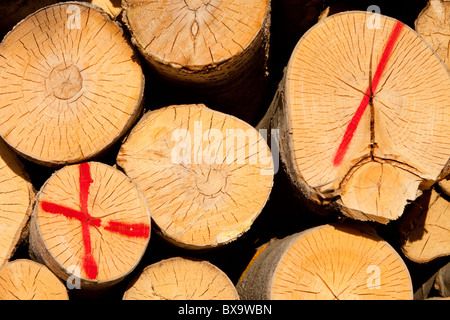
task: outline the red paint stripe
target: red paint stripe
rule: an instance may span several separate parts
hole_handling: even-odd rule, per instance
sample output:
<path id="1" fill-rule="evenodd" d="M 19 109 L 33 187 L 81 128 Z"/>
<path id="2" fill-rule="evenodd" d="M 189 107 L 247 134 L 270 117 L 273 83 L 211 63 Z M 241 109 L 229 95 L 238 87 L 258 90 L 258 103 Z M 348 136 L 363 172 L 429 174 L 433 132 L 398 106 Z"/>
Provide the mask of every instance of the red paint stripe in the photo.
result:
<path id="1" fill-rule="evenodd" d="M 96 262 L 92 254 L 92 250 L 91 241 L 90 237 L 89 224 L 86 223 L 82 225 L 82 231 L 83 241 L 85 252 L 83 258 L 83 268 L 86 274 L 89 279 L 94 279 L 97 277 L 98 271 L 98 267 Z"/>
<path id="2" fill-rule="evenodd" d="M 150 227 L 148 224 L 140 223 L 126 223 L 114 221 L 108 221 L 108 225 L 104 227 L 104 229 L 113 232 L 128 236 L 129 237 L 144 238 L 148 238 L 150 234 Z"/>
<path id="3" fill-rule="evenodd" d="M 333 160 L 333 165 L 336 166 L 340 165 L 348 149 L 350 143 L 362 117 L 367 107 L 370 100 L 370 93 L 375 94 L 377 88 L 382 75 L 385 69 L 388 60 L 403 28 L 404 24 L 399 21 L 397 21 L 384 49 L 379 63 L 378 63 L 376 71 L 372 80 L 372 88 L 368 87 L 362 100 L 348 126 Z"/>
<path id="4" fill-rule="evenodd" d="M 86 216 L 81 212 L 77 210 L 71 209 L 57 204 L 44 201 L 41 202 L 41 207 L 44 211 L 55 214 L 61 214 L 66 217 L 76 219 L 82 222 L 86 220 Z"/>

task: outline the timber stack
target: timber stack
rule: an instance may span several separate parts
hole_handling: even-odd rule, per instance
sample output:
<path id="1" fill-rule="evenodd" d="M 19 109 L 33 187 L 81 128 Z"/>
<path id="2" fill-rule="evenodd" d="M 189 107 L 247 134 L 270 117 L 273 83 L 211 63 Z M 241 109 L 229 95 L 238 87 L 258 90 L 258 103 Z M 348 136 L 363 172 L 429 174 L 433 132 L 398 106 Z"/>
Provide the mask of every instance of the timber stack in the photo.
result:
<path id="1" fill-rule="evenodd" d="M 378 3 L 392 16 L 378 13 L 376 6 L 364 7 L 354 1 L 186 0 L 96 0 L 82 1 L 4 2 L 0 24 L 0 123 L 0 300 L 22 299 L 212 300 L 283 299 L 290 300 L 395 299 L 444 299 L 449 297 L 450 215 L 450 143 L 449 0 L 414 1 L 413 13 L 398 15 L 394 4 Z"/>

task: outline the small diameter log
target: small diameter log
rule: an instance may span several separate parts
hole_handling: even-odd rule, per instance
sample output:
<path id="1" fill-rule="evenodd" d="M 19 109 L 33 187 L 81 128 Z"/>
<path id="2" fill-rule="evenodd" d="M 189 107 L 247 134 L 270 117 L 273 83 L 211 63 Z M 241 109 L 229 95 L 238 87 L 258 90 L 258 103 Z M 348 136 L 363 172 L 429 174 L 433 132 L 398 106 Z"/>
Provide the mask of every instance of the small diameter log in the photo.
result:
<path id="1" fill-rule="evenodd" d="M 57 275 L 62 279 L 89 289 L 102 289 L 120 281 L 134 269 L 142 257 L 148 245 L 150 233 L 150 214 L 142 194 L 132 181 L 117 169 L 98 162 L 88 162 L 77 165 L 66 166 L 53 174 L 47 181 L 39 192 L 30 227 L 30 253 L 33 258 L 44 263 Z"/>
<path id="2" fill-rule="evenodd" d="M 415 22 L 415 29 L 436 52 L 439 57 L 445 62 L 446 66 L 450 69 L 450 0 L 429 0 L 428 4 L 422 11 Z"/>
<path id="3" fill-rule="evenodd" d="M 273 163 L 271 153 L 266 142 L 260 133 L 242 120 L 207 108 L 203 105 L 180 105 L 167 107 L 146 113 L 133 129 L 119 151 L 117 163 L 140 188 L 146 197 L 155 225 L 163 237 L 178 246 L 193 249 L 213 248 L 231 242 L 248 230 L 265 205 L 273 186 Z"/>
<path id="4" fill-rule="evenodd" d="M 404 238 L 402 250 L 406 257 L 415 262 L 422 263 L 428 262 L 437 258 L 450 255 L 450 203 L 447 197 L 441 195 L 440 193 L 433 189 L 433 190 L 425 192 L 423 196 L 414 203 L 411 210 L 405 214 L 401 222 L 401 232 Z"/>
<path id="5" fill-rule="evenodd" d="M 279 128 L 281 161 L 289 178 L 298 192 L 316 212 L 328 207 L 340 210 L 344 215 L 360 220 L 369 220 L 386 223 L 401 216 L 406 205 L 417 198 L 423 189 L 429 189 L 433 183 L 445 177 L 449 170 L 448 162 L 450 154 L 450 113 L 448 109 L 450 102 L 450 75 L 444 64 L 424 41 L 411 29 L 399 21 L 380 15 L 378 29 L 372 13 L 353 11 L 333 15 L 319 22 L 304 35 L 296 46 L 270 109 L 256 128 Z"/>
<path id="6" fill-rule="evenodd" d="M 450 177 L 446 177 L 448 178 L 442 180 L 438 182 L 438 185 L 441 191 L 448 196 L 450 196 Z"/>
<path id="7" fill-rule="evenodd" d="M 292 235 L 280 240 L 273 240 L 259 249 L 243 274 L 237 285 L 237 289 L 241 299 L 268 299 L 317 300 L 364 299 L 412 299 L 412 285 L 408 269 L 401 258 L 393 248 L 366 226 L 332 225 L 323 225 Z"/>
<path id="8" fill-rule="evenodd" d="M 121 0 L 91 0 L 87 1 L 89 2 L 93 5 L 97 6 L 101 8 L 107 13 L 110 15 L 113 20 L 118 19 L 116 18 L 120 15 L 121 11 L 122 13 Z"/>
<path id="9" fill-rule="evenodd" d="M 131 33 L 133 42 L 159 76 L 171 84 L 176 84 L 182 87 L 176 91 L 183 93 L 189 103 L 204 103 L 214 109 L 234 115 L 248 122 L 258 122 L 267 107 L 264 100 L 267 83 L 267 66 L 270 25 L 270 1 L 264 0 L 231 1 L 227 0 L 165 0 L 159 1 L 123 0 L 123 19 Z M 175 100 L 173 104 L 181 103 Z"/>
<path id="10" fill-rule="evenodd" d="M 19 244 L 28 237 L 28 223 L 33 207 L 35 195 L 35 191 L 23 166 L 13 151 L 0 139 L 0 266 L 4 265 L 12 256 Z"/>
<path id="11" fill-rule="evenodd" d="M 10 262 L 0 268 L 0 300 L 69 300 L 66 288 L 59 278 L 52 273 L 47 267 L 34 261 L 25 259 L 19 259 Z"/>
<path id="12" fill-rule="evenodd" d="M 116 141 L 132 124 L 140 113 L 144 84 L 144 77 L 132 47 L 126 40 L 120 27 L 100 8 L 85 3 L 65 2 L 43 8 L 24 19 L 4 38 L 0 45 L 0 133 L 7 143 L 24 157 L 44 165 L 60 165 L 82 161 L 98 154 Z"/>
<path id="13" fill-rule="evenodd" d="M 232 282 L 225 273 L 215 266 L 206 261 L 175 257 L 155 263 L 145 268 L 142 272 L 132 283 L 124 293 L 123 300 L 238 300 L 239 297 L 235 287 Z"/>

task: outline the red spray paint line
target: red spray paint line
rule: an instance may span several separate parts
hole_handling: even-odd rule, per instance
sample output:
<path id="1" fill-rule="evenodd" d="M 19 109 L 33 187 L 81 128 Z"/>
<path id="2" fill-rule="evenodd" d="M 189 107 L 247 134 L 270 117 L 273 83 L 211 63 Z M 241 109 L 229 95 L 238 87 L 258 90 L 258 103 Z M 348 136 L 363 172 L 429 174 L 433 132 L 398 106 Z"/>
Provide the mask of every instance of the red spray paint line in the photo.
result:
<path id="1" fill-rule="evenodd" d="M 75 219 L 81 221 L 82 234 L 83 240 L 84 254 L 82 259 L 83 269 L 89 279 L 95 279 L 98 274 L 98 266 L 93 256 L 89 226 L 101 227 L 101 218 L 96 218 L 91 216 L 88 210 L 88 205 L 89 187 L 93 181 L 90 174 L 90 167 L 88 163 L 83 163 L 79 165 L 80 178 L 79 176 L 80 190 L 79 196 L 81 209 L 80 211 L 65 207 L 57 204 L 44 201 L 41 202 L 41 208 L 45 211 L 54 214 L 60 214 L 69 219 Z M 142 238 L 148 238 L 150 234 L 150 225 L 143 223 L 127 223 L 111 220 L 103 229 L 116 233 L 129 237 Z"/>
<path id="2" fill-rule="evenodd" d="M 388 60 L 403 28 L 404 24 L 399 21 L 397 21 L 385 47 L 371 83 L 372 87 L 368 87 L 362 100 L 353 117 L 348 125 L 333 161 L 333 165 L 336 166 L 340 165 L 347 151 L 354 134 L 359 123 L 369 103 L 371 94 L 375 93 L 382 75 L 383 74 Z"/>

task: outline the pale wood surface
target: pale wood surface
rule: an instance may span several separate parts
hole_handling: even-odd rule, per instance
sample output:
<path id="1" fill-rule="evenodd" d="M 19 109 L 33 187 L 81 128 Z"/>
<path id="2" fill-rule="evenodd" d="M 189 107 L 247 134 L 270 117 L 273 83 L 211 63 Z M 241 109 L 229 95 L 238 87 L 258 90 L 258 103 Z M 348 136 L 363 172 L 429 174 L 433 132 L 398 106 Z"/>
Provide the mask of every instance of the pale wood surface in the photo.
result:
<path id="1" fill-rule="evenodd" d="M 186 259 L 186 258 L 175 257 L 155 263 L 145 268 L 139 276 L 125 292 L 123 299 L 126 300 L 235 300 L 239 299 L 236 289 L 231 281 L 225 273 L 212 264 L 206 261 Z"/>
<path id="2" fill-rule="evenodd" d="M 119 151 L 117 163 L 140 188 L 146 197 L 154 222 L 164 237 L 178 245 L 198 249 L 222 245 L 234 240 L 248 230 L 265 205 L 273 185 L 273 163 L 270 151 L 263 137 L 251 126 L 239 119 L 210 109 L 202 105 L 181 105 L 167 107 L 147 113 L 133 129 Z"/>
<path id="3" fill-rule="evenodd" d="M 19 259 L 10 262 L 0 268 L 0 300 L 67 300 L 69 299 L 66 287 L 47 267 L 31 260 L 23 259 Z"/>

